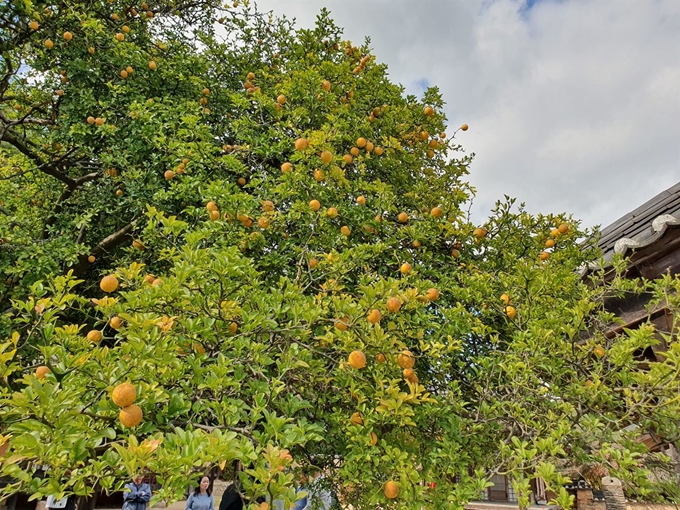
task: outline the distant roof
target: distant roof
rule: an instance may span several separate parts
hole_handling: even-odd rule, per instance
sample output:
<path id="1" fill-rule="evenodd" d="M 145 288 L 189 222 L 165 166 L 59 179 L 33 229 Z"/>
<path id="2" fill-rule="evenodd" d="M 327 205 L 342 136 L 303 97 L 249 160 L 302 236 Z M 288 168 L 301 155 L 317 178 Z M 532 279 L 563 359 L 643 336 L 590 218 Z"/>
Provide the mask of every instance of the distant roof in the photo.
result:
<path id="1" fill-rule="evenodd" d="M 627 256 L 631 250 L 638 250 L 650 247 L 655 243 L 663 238 L 669 228 L 680 227 L 680 181 L 611 224 L 602 230 L 601 238 L 598 244 L 602 251 L 605 262 L 610 262 L 616 252 Z M 598 265 L 592 264 L 587 269 L 594 269 Z M 585 267 L 583 273 L 588 272 Z"/>

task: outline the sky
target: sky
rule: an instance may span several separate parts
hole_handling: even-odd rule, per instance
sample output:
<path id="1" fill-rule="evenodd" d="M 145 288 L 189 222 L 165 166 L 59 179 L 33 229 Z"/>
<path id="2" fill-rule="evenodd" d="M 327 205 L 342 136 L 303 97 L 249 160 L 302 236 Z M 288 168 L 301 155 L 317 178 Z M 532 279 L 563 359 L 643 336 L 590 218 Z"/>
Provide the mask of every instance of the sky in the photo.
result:
<path id="1" fill-rule="evenodd" d="M 451 131 L 466 122 L 471 128 L 457 137 L 467 153 L 475 153 L 469 180 L 477 189 L 472 218 L 482 222 L 496 201 L 507 195 L 515 197 L 534 213 L 572 213 L 586 226 L 607 225 L 680 180 L 680 0 L 257 0 L 258 9 L 297 19 L 299 27 L 311 27 L 321 7 L 327 7 L 347 38 L 360 45 L 368 35 L 377 60 L 388 64 L 391 79 L 419 97 L 428 84 L 441 88 Z"/>

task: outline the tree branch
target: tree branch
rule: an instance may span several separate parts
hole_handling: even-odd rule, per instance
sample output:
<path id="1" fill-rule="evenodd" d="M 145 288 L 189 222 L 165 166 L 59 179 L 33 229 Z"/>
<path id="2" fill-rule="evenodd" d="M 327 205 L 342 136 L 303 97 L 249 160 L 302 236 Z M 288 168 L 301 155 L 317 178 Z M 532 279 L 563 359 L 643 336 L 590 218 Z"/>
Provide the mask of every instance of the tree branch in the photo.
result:
<path id="1" fill-rule="evenodd" d="M 78 263 L 72 268 L 74 275 L 78 276 L 83 273 L 89 264 L 87 260 L 89 255 L 93 255 L 97 257 L 106 253 L 114 249 L 130 239 L 132 237 L 131 233 L 136 223 L 135 219 L 127 225 L 116 232 L 108 236 L 90 250 L 89 254 L 81 255 Z"/>

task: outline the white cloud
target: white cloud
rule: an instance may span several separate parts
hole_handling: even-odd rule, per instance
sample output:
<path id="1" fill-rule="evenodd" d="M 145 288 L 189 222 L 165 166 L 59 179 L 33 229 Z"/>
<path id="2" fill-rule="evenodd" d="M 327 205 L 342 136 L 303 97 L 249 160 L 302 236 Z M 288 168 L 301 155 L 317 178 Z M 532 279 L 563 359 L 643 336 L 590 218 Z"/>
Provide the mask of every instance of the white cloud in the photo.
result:
<path id="1" fill-rule="evenodd" d="M 348 37 L 358 43 L 368 34 L 378 59 L 388 64 L 392 79 L 405 85 L 410 92 L 419 93 L 422 80 L 441 87 L 451 127 L 467 122 L 471 129 L 459 137 L 466 150 L 478 154 L 471 168 L 471 182 L 479 189 L 474 209 L 478 221 L 503 194 L 515 196 L 535 212 L 572 212 L 588 225 L 610 223 L 680 179 L 680 3 L 676 0 L 539 0 L 529 9 L 523 0 L 429 0 L 421 2 L 398 0 L 287 0 L 259 0 L 259 8 L 298 18 L 299 26 L 311 26 L 321 6 L 327 6 Z"/>

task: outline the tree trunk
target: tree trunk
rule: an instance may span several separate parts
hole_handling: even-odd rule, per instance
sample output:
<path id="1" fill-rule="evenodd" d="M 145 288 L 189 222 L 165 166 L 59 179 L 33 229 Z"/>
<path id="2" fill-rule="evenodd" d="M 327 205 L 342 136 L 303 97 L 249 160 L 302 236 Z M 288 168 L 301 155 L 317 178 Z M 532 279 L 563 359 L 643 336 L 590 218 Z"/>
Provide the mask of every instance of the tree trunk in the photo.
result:
<path id="1" fill-rule="evenodd" d="M 609 477 L 604 477 L 602 480 L 602 487 L 605 499 L 606 510 L 626 510 L 626 502 L 621 483 L 617 478 Z"/>

